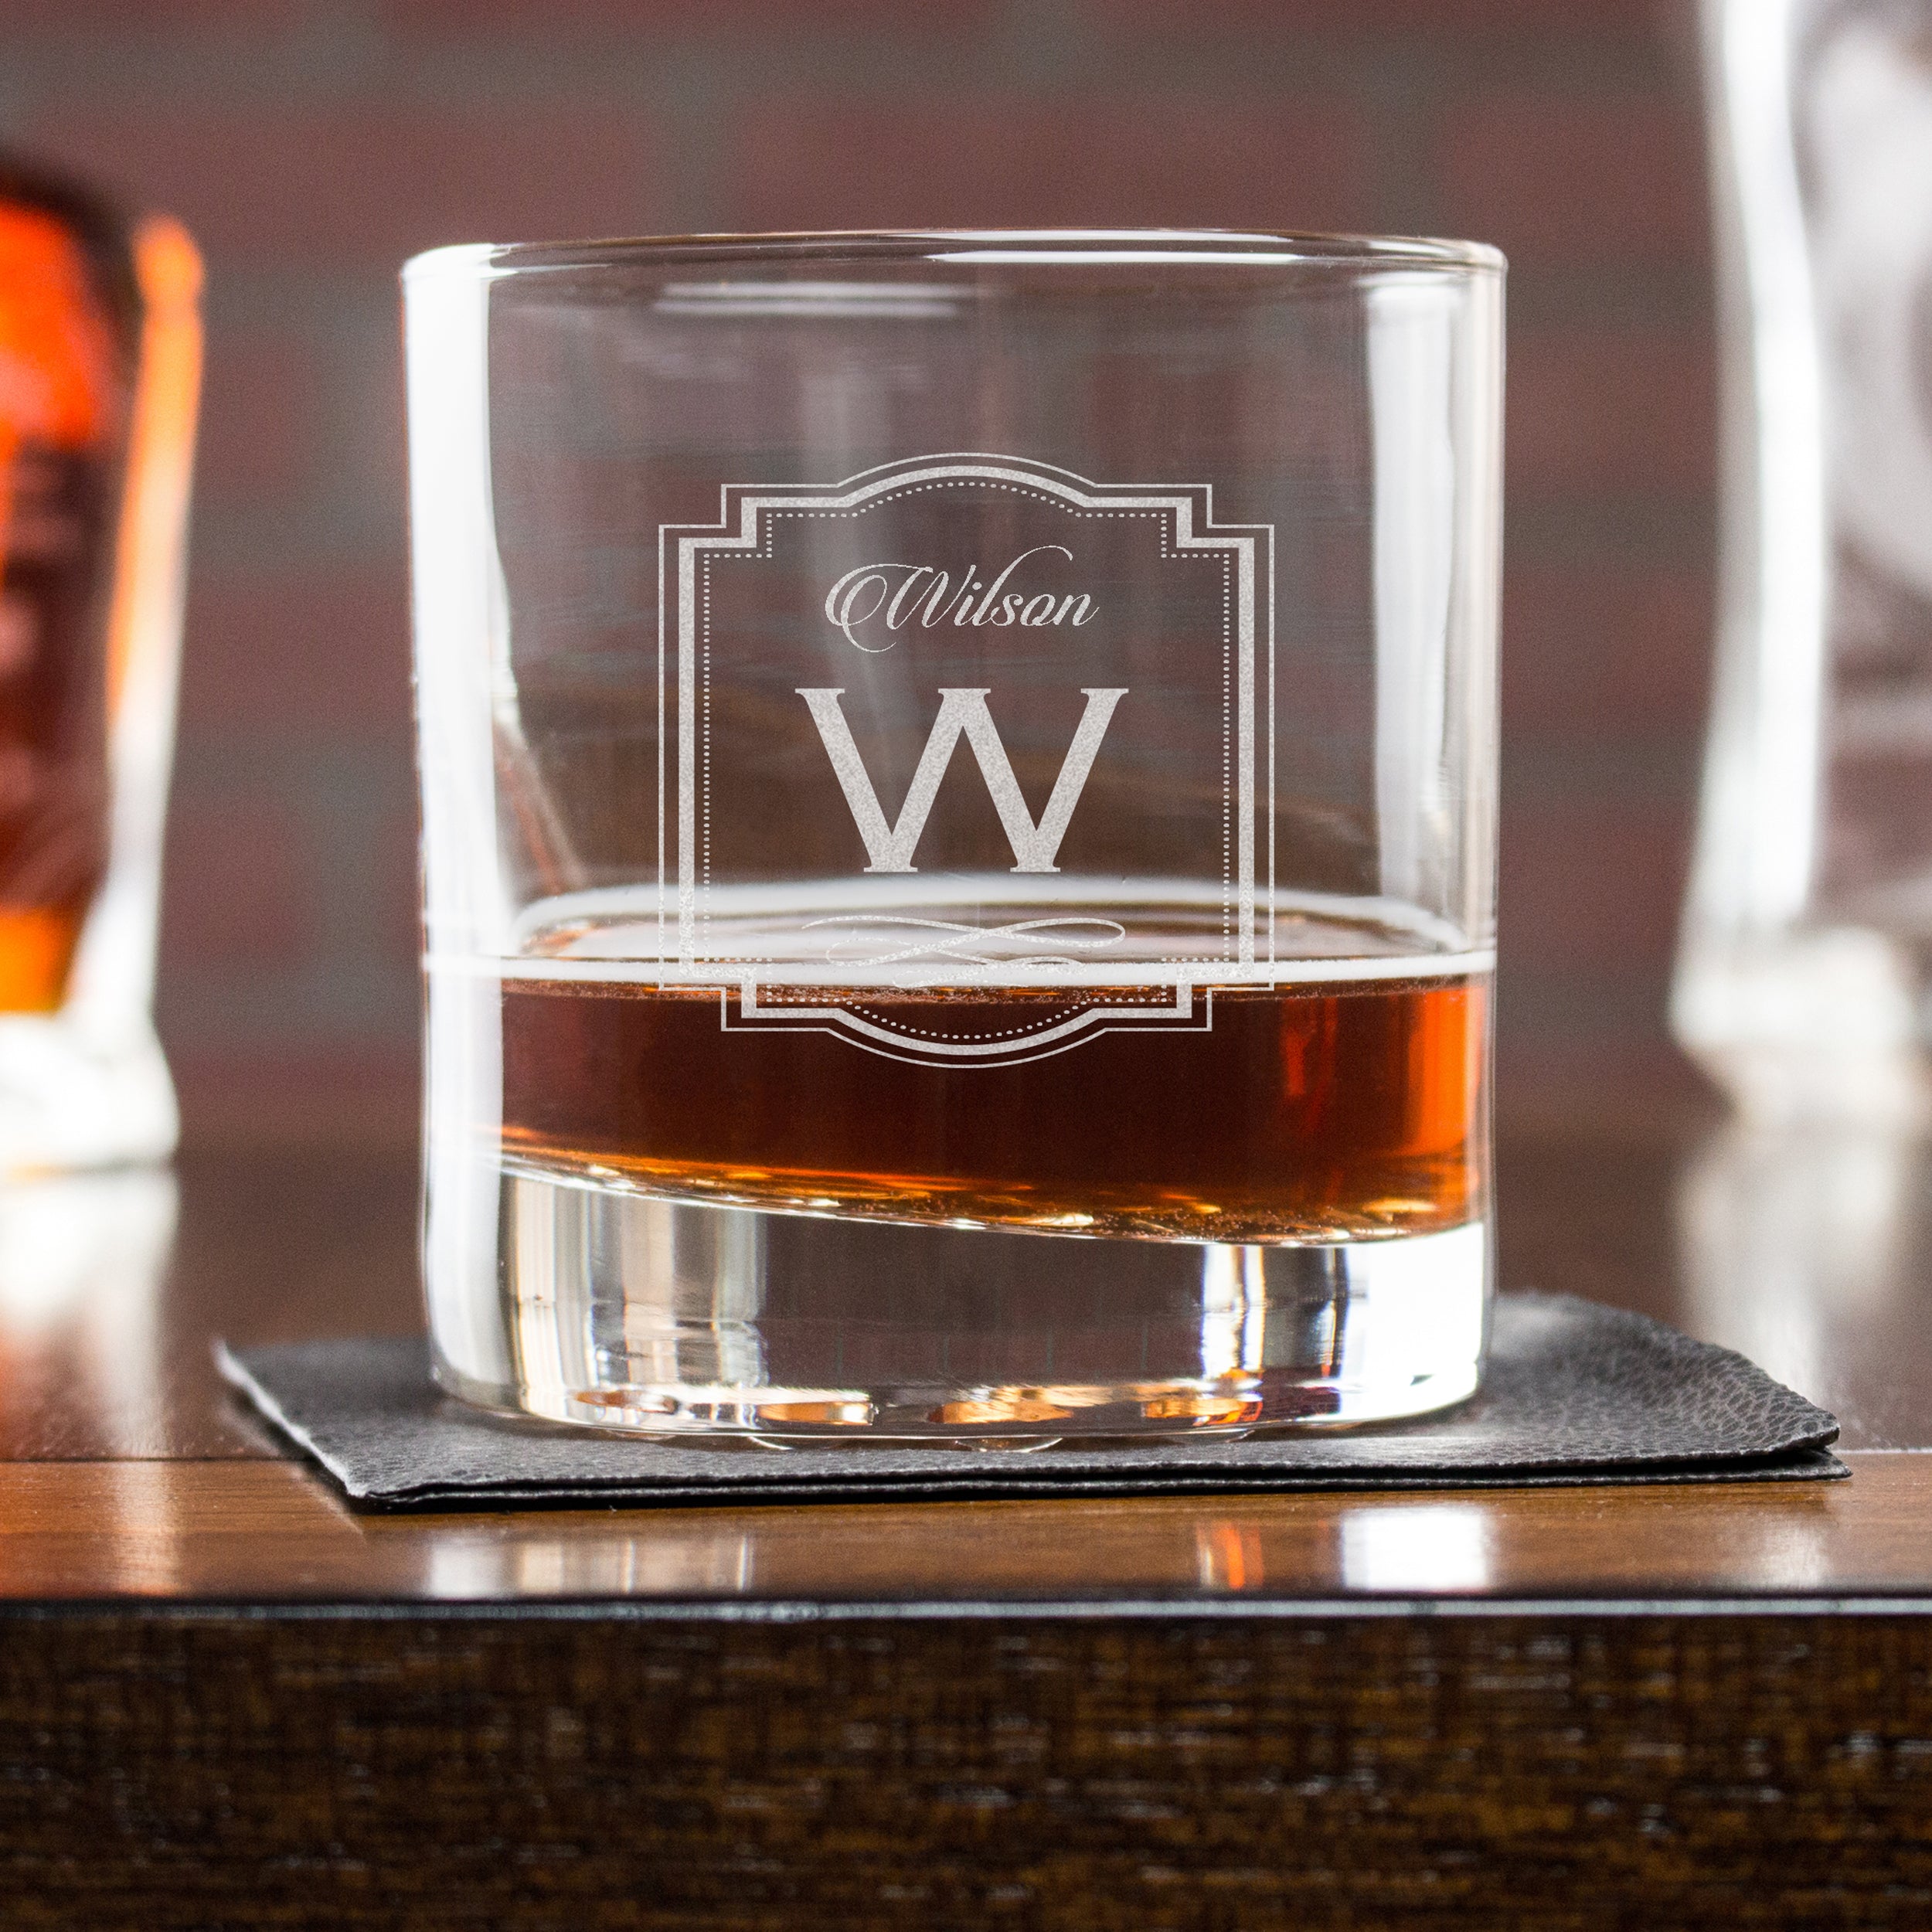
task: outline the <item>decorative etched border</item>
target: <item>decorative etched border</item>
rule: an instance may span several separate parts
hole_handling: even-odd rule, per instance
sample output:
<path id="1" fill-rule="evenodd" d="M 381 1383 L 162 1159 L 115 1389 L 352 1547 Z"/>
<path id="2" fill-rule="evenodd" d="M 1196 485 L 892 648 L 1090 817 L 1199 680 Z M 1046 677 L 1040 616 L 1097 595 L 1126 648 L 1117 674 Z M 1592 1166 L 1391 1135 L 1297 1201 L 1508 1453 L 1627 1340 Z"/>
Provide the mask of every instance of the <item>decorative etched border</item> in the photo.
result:
<path id="1" fill-rule="evenodd" d="M 836 1030 L 871 1051 L 944 1064 L 992 1066 L 1066 1050 L 1084 1035 L 1119 1027 L 1204 1029 L 1211 1024 L 1211 995 L 1196 1002 L 1198 986 L 1270 978 L 1274 951 L 1274 641 L 1273 526 L 1216 524 L 1210 485 L 1104 485 L 1032 459 L 987 454 L 951 453 L 900 460 L 830 485 L 723 485 L 716 524 L 660 526 L 658 838 L 660 962 L 680 984 L 721 984 L 723 1023 L 728 1030 L 781 1026 Z M 1127 967 L 1113 985 L 1172 989 L 1171 1003 L 1080 1006 L 1015 1040 L 911 1039 L 843 1006 L 761 998 L 757 973 L 705 957 L 701 935 L 707 887 L 701 820 L 708 774 L 708 614 L 700 581 L 709 553 L 768 553 L 771 516 L 852 516 L 883 496 L 962 481 L 988 482 L 1054 498 L 1083 512 L 1164 514 L 1172 520 L 1162 541 L 1175 553 L 1219 553 L 1230 561 L 1230 594 L 1224 621 L 1233 704 L 1224 761 L 1230 769 L 1223 812 L 1232 815 L 1233 943 L 1229 958 Z M 675 677 L 675 948 L 672 940 L 669 737 L 665 728 Z M 1266 957 L 1257 957 L 1257 910 L 1266 907 Z M 1257 767 L 1265 740 L 1266 806 L 1257 801 Z M 1257 675 L 1265 680 L 1265 732 L 1257 722 Z M 1268 828 L 1264 855 L 1257 854 L 1257 816 Z"/>

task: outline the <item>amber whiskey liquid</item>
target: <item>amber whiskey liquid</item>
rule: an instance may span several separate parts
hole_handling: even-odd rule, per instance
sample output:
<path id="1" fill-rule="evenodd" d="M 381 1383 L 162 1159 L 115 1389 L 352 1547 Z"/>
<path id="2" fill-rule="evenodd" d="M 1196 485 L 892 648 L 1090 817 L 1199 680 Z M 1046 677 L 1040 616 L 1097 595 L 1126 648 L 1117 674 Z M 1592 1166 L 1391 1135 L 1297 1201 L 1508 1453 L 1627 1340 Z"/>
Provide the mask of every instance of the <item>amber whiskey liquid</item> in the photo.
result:
<path id="1" fill-rule="evenodd" d="M 1485 978 L 1394 978 L 1220 989 L 1204 1031 L 1108 1033 L 1049 1056 L 998 1067 L 937 1067 L 880 1056 L 823 1032 L 726 1031 L 716 989 L 548 981 L 506 981 L 502 992 L 504 1151 L 531 1168 L 739 1206 L 1083 1234 L 1252 1243 L 1372 1239 L 1453 1229 L 1481 1213 Z M 997 1036 L 1053 992 L 974 990 L 868 992 L 901 1024 Z"/>
<path id="2" fill-rule="evenodd" d="M 47 1012 L 60 1006 L 82 923 L 107 864 L 107 684 L 114 562 L 139 333 L 134 244 L 117 217 L 81 193 L 0 158 L 0 1012 Z"/>

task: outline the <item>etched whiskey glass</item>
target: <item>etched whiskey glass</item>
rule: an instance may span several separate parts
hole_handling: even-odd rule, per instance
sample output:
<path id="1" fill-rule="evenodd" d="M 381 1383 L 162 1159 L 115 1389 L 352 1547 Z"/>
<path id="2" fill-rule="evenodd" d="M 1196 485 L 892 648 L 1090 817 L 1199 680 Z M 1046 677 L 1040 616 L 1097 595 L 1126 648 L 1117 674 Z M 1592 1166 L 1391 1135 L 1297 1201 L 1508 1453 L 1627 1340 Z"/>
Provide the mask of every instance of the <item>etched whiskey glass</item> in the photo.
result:
<path id="1" fill-rule="evenodd" d="M 439 249 L 405 270 L 428 1005 L 425 1269 L 439 1376 L 481 1403 L 607 1427 L 800 1441 L 904 1439 L 1030 1446 L 1070 1434 L 1191 1434 L 1409 1416 L 1465 1397 L 1479 1379 L 1492 1272 L 1487 1089 L 1493 941 L 1502 258 L 1446 242 L 1162 231 L 771 236 Z"/>

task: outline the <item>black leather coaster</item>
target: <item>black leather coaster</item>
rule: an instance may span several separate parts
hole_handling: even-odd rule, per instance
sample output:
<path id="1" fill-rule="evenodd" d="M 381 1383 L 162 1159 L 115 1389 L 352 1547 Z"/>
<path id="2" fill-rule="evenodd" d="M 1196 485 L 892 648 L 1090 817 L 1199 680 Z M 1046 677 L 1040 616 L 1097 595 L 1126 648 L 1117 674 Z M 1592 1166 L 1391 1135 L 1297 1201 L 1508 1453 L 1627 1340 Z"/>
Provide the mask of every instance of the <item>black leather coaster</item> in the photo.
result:
<path id="1" fill-rule="evenodd" d="M 220 1371 L 287 1438 L 320 1463 L 355 1504 L 384 1509 L 777 1503 L 1330 1489 L 1408 1488 L 1838 1478 L 1849 1472 L 1825 1447 L 1838 1437 L 1836 1420 L 1733 1352 L 1694 1341 L 1650 1319 L 1564 1296 L 1516 1294 L 1496 1303 L 1488 1381 L 1477 1397 L 1444 1415 L 1393 1425 L 1221 1440 L 1060 1445 L 1030 1452 L 922 1446 L 778 1450 L 711 1442 L 700 1447 L 492 1416 L 440 1395 L 430 1379 L 425 1342 L 351 1339 L 216 1352 Z"/>

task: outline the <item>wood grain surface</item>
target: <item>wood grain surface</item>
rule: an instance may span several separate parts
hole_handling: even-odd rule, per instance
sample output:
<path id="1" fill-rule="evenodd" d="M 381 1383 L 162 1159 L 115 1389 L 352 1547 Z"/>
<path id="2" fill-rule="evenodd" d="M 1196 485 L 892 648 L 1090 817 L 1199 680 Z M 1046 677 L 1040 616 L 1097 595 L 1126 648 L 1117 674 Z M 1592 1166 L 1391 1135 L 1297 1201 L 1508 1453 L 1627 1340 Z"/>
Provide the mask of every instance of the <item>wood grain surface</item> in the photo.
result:
<path id="1" fill-rule="evenodd" d="M 128 1615 L 93 1611 L 9 1621 L 0 1651 L 0 1763 L 24 1769 L 0 1780 L 0 1918 L 32 1927 L 631 1927 L 794 1932 L 799 1928 L 1424 1928 L 1474 1926 L 1543 1932 L 1794 1926 L 1923 1928 L 1932 1911 L 1932 1619 L 1775 1616 L 879 1620 L 798 1624 L 678 1618 Z"/>

